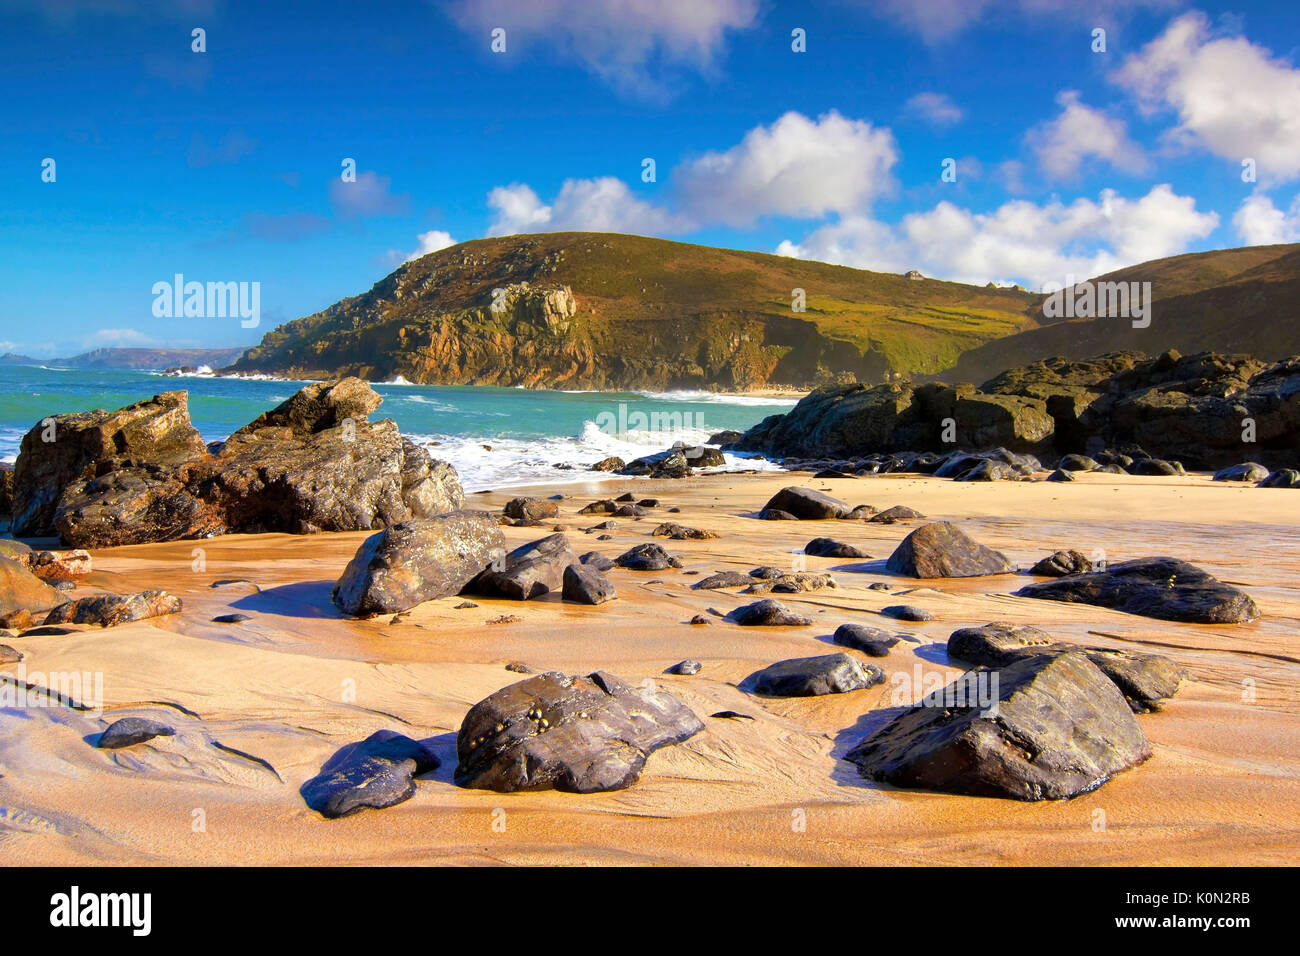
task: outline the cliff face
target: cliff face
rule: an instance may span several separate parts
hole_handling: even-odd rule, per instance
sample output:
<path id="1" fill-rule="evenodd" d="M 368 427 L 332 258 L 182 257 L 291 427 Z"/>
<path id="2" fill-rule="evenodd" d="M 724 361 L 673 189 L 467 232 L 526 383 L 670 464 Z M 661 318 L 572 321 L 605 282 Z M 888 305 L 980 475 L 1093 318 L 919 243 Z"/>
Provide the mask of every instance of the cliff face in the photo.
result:
<path id="1" fill-rule="evenodd" d="M 920 281 L 785 258 L 634 237 L 583 233 L 562 233 L 469 242 L 405 264 L 366 293 L 275 329 L 231 368 L 306 377 L 353 375 L 379 382 L 400 375 L 412 382 L 593 389 L 680 388 L 746 389 L 775 384 L 801 386 L 883 377 L 887 372 L 916 365 L 940 367 L 965 349 L 1023 327 L 1026 296 L 1013 290 L 988 290 L 929 280 Z M 797 291 L 807 303 L 803 312 L 791 307 Z"/>

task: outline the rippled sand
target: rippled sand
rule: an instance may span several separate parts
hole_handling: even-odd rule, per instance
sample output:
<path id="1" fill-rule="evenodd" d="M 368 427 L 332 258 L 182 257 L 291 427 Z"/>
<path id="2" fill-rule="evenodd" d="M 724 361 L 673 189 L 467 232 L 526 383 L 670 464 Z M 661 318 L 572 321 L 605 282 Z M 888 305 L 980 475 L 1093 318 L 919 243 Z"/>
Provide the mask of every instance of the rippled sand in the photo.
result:
<path id="1" fill-rule="evenodd" d="M 401 623 L 341 620 L 329 602 L 329 589 L 365 534 L 243 536 L 97 551 L 90 586 L 119 592 L 162 586 L 185 599 L 185 611 L 173 618 L 69 635 L 5 639 L 25 652 L 29 681 L 51 671 L 102 673 L 107 718 L 146 713 L 172 722 L 179 735 L 110 754 L 84 742 L 104 721 L 59 706 L 0 712 L 0 857 L 10 863 L 448 863 L 1282 864 L 1300 859 L 1300 492 L 1214 484 L 1205 479 L 1082 476 L 1076 483 L 962 484 L 915 476 L 823 481 L 804 475 L 732 476 L 673 482 L 616 482 L 562 490 L 561 516 L 576 549 L 617 555 L 665 519 L 712 530 L 718 540 L 664 542 L 698 572 L 790 564 L 806 540 L 829 533 L 884 559 L 913 524 L 762 522 L 748 518 L 784 483 L 824 488 L 854 504 L 910 505 L 932 518 L 950 519 L 1024 566 L 1058 548 L 1104 549 L 1110 561 L 1157 554 L 1181 557 L 1249 590 L 1264 614 L 1255 625 L 1213 627 L 1159 622 L 1104 610 L 1010 597 L 1027 578 L 1010 576 L 914 584 L 882 572 L 881 561 L 806 558 L 808 570 L 832 570 L 841 588 L 780 598 L 814 619 L 813 627 L 769 629 L 687 624 L 692 615 L 755 600 L 732 591 L 694 592 L 683 572 L 611 572 L 621 599 L 600 607 L 481 599 L 469 610 L 455 597 L 421 605 Z M 1064 640 L 1163 652 L 1189 667 L 1194 677 L 1163 712 L 1139 718 L 1156 751 L 1149 762 L 1072 801 L 1040 804 L 899 791 L 862 780 L 840 756 L 880 722 L 896 691 L 895 674 L 956 673 L 942 650 L 952 629 L 997 620 L 1036 624 Z M 579 674 L 602 668 L 634 682 L 654 678 L 705 718 L 706 732 L 652 756 L 638 785 L 607 795 L 462 791 L 451 783 L 455 733 L 468 706 L 521 676 L 503 668 L 510 661 Z M 434 741 L 444 764 L 403 805 L 328 822 L 306 808 L 297 790 L 337 748 L 383 727 Z M 913 631 L 924 643 L 900 643 L 882 664 L 891 680 L 870 690 L 814 699 L 769 700 L 744 694 L 734 684 L 772 660 L 833 652 L 828 635 L 847 620 Z M 601 519 L 574 515 L 589 500 L 630 489 L 683 511 L 621 522 L 612 542 L 579 531 Z M 886 621 L 873 612 L 901 599 L 937 614 L 925 625 Z M 698 677 L 664 676 L 664 668 L 688 656 L 704 663 Z M 470 496 L 471 506 L 498 509 L 514 492 Z M 550 533 L 548 528 L 504 530 L 512 544 Z M 236 610 L 252 616 L 242 625 L 217 625 L 210 618 Z M 750 714 L 755 720 L 709 719 L 721 709 Z M 251 582 L 212 588 L 211 582 L 232 577 Z"/>

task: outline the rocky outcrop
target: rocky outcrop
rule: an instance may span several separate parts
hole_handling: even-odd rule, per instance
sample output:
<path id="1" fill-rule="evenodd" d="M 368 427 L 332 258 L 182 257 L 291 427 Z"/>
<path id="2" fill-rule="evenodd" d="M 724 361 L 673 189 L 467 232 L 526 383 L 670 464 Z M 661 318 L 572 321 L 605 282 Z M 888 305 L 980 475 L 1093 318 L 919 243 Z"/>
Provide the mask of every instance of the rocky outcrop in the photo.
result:
<path id="1" fill-rule="evenodd" d="M 504 553 L 504 540 L 499 526 L 489 513 L 478 511 L 456 511 L 430 518 L 401 522 L 365 539 L 332 590 L 333 602 L 347 614 L 365 615 L 403 611 L 422 602 L 459 593 Z"/>
<path id="2" fill-rule="evenodd" d="M 366 417 L 382 401 L 369 385 L 354 378 L 307 386 L 209 451 L 189 422 L 185 392 L 167 393 L 111 413 L 101 411 L 57 416 L 37 425 L 24 438 L 15 471 L 15 532 L 33 536 L 58 534 L 73 547 L 95 548 L 217 535 L 229 532 L 309 532 L 375 529 L 460 508 L 464 495 L 454 470 L 402 437 L 391 419 L 372 423 Z"/>
<path id="3" fill-rule="evenodd" d="M 900 786 L 971 795 L 1025 800 L 1064 799 L 1093 790 L 1124 769 L 1140 764 L 1151 755 L 1151 747 L 1127 702 L 1113 683 L 1080 652 L 1055 656 L 1035 655 L 993 671 L 973 670 L 926 701 L 901 714 L 847 754 L 863 776 Z M 982 673 L 996 709 L 971 701 L 970 690 Z"/>
<path id="4" fill-rule="evenodd" d="M 908 452 L 950 452 L 954 447 L 979 450 L 1001 447 L 1020 454 L 1094 456 L 1108 448 L 1133 448 L 1135 458 L 1175 460 L 1193 468 L 1220 469 L 1234 465 L 1248 454 L 1254 463 L 1271 468 L 1295 467 L 1300 453 L 1300 356 L 1269 364 L 1248 357 L 1203 353 L 1186 356 L 1170 351 L 1152 360 L 1136 352 L 1114 353 L 1087 360 L 1051 359 L 1008 370 L 979 386 L 894 382 L 878 385 L 830 385 L 807 395 L 789 414 L 767 417 L 735 443 L 735 448 L 785 458 L 880 455 Z M 1077 470 L 1084 459 L 1072 457 L 1066 470 Z"/>
<path id="5" fill-rule="evenodd" d="M 1093 605 L 1159 619 L 1207 624 L 1244 623 L 1257 619 L 1260 612 L 1253 599 L 1242 590 L 1219 581 L 1198 567 L 1171 557 L 1150 557 L 1108 565 L 1103 569 L 1087 573 L 1073 574 L 1025 586 L 1015 593 L 1019 596 Z"/>
<path id="6" fill-rule="evenodd" d="M 920 527 L 906 536 L 888 559 L 886 566 L 892 572 L 918 578 L 968 577 L 1009 573 L 1015 570 L 1014 565 L 1001 553 L 978 543 L 949 522 L 934 522 Z"/>
<path id="7" fill-rule="evenodd" d="M 650 752 L 686 740 L 704 728 L 699 718 L 677 699 L 651 685 L 632 687 L 613 675 L 598 671 L 582 678 L 550 672 L 507 686 L 475 705 L 466 715 L 457 734 L 455 781 L 459 786 L 503 792 L 550 789 L 580 793 L 623 789 L 633 784 L 639 777 Z"/>

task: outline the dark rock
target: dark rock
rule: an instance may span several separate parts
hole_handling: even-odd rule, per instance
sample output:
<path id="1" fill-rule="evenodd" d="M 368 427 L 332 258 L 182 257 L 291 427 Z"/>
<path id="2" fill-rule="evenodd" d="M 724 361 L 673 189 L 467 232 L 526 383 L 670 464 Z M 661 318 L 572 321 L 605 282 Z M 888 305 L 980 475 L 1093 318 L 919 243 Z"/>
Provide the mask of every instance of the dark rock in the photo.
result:
<path id="1" fill-rule="evenodd" d="M 964 577 L 1008 573 L 1016 569 L 1002 553 L 979 544 L 949 522 L 935 522 L 916 529 L 903 540 L 887 561 L 887 568 L 892 572 L 918 578 Z"/>
<path id="2" fill-rule="evenodd" d="M 113 722 L 102 732 L 95 745 L 101 749 L 118 749 L 145 742 L 160 736 L 171 736 L 175 734 L 174 728 L 155 720 L 136 717 L 126 717 Z"/>
<path id="3" fill-rule="evenodd" d="M 333 589 L 333 601 L 347 614 L 362 615 L 402 611 L 428 600 L 459 593 L 504 550 L 504 538 L 490 513 L 465 510 L 396 524 L 364 540 Z"/>
<path id="4" fill-rule="evenodd" d="M 617 517 L 641 517 L 649 514 L 649 510 L 639 505 L 633 504 L 627 504 L 619 507 L 613 514 Z"/>
<path id="5" fill-rule="evenodd" d="M 1281 469 L 1271 473 L 1268 477 L 1260 481 L 1257 487 L 1295 488 L 1300 487 L 1300 471 L 1293 469 Z"/>
<path id="6" fill-rule="evenodd" d="M 595 514 L 612 514 L 617 511 L 619 506 L 611 499 L 601 499 L 585 506 L 577 512 L 580 515 Z"/>
<path id="7" fill-rule="evenodd" d="M 812 623 L 810 619 L 796 613 L 777 601 L 770 599 L 764 599 L 735 609 L 731 616 L 735 623 L 744 626 L 804 626 Z"/>
<path id="8" fill-rule="evenodd" d="M 1259 608 L 1244 591 L 1220 582 L 1199 568 L 1171 557 L 1149 557 L 1109 565 L 1103 570 L 1066 576 L 1025 586 L 1015 593 L 1019 596 L 1093 605 L 1160 619 L 1200 623 L 1245 623 L 1259 618 Z"/>
<path id="9" fill-rule="evenodd" d="M 227 624 L 237 624 L 251 619 L 251 616 L 240 613 L 231 613 L 217 616 L 212 619 L 214 623 Z"/>
<path id="10" fill-rule="evenodd" d="M 881 609 L 880 614 L 904 621 L 919 622 L 934 620 L 934 614 L 920 607 L 909 605 L 891 605 Z"/>
<path id="11" fill-rule="evenodd" d="M 0 664 L 17 663 L 23 659 L 23 654 L 11 646 L 6 644 L 0 644 Z"/>
<path id="12" fill-rule="evenodd" d="M 731 443 L 739 440 L 742 436 L 741 432 L 733 430 L 725 430 L 712 434 L 707 440 L 707 445 L 719 446 Z"/>
<path id="13" fill-rule="evenodd" d="M 329 819 L 346 816 L 364 809 L 381 809 L 401 803 L 413 796 L 416 790 L 414 777 L 437 769 L 441 761 L 426 744 L 388 730 L 379 730 L 364 740 L 344 746 L 322 766 L 320 773 L 303 784 L 300 792 L 308 807 Z"/>
<path id="14" fill-rule="evenodd" d="M 743 593 L 755 594 L 762 593 L 797 593 L 825 588 L 837 588 L 838 584 L 831 574 L 816 572 L 793 572 L 784 574 L 776 578 L 760 580 L 750 584 Z"/>
<path id="15" fill-rule="evenodd" d="M 1214 474 L 1213 481 L 1237 481 L 1257 483 L 1262 481 L 1268 477 L 1270 471 L 1260 464 L 1252 462 L 1246 462 L 1222 469 Z"/>
<path id="16" fill-rule="evenodd" d="M 967 661 L 977 665 L 999 668 L 1035 654 L 1057 655 L 1074 652 L 1084 653 L 1119 689 L 1134 712 L 1141 713 L 1160 709 L 1164 700 L 1175 695 L 1188 673 L 1166 657 L 1053 642 L 1049 635 L 1037 628 L 1003 623 L 992 623 L 982 627 L 958 629 L 950 635 L 947 646 L 949 657 Z"/>
<path id="17" fill-rule="evenodd" d="M 1085 455 L 1069 454 L 1060 459 L 1057 468 L 1067 472 L 1085 472 L 1094 470 L 1099 467 L 1099 463 L 1092 458 Z"/>
<path id="18" fill-rule="evenodd" d="M 908 506 L 893 506 L 867 519 L 872 522 L 879 523 L 894 523 L 900 520 L 924 519 L 924 515 Z"/>
<path id="19" fill-rule="evenodd" d="M 615 559 L 615 564 L 626 569 L 642 571 L 652 571 L 663 570 L 670 567 L 678 568 L 682 566 L 680 560 L 670 554 L 658 544 L 649 543 L 635 546 Z"/>
<path id="20" fill-rule="evenodd" d="M 108 627 L 180 612 L 183 606 L 181 599 L 161 590 L 149 590 L 129 595 L 107 595 L 81 598 L 58 607 L 49 612 L 43 623 L 50 625 L 69 623 Z"/>
<path id="21" fill-rule="evenodd" d="M 710 575 L 695 583 L 690 587 L 697 590 L 708 590 L 732 587 L 743 587 L 752 584 L 754 579 L 750 575 L 733 571 L 721 571 Z"/>
<path id="22" fill-rule="evenodd" d="M 617 593 L 613 585 L 601 571 L 587 564 L 576 563 L 569 565 L 564 569 L 562 595 L 564 600 L 593 605 L 597 605 L 617 598 Z"/>
<path id="23" fill-rule="evenodd" d="M 659 525 L 651 532 L 652 536 L 664 536 L 674 540 L 706 540 L 718 537 L 712 532 L 696 528 L 683 526 L 674 522 L 667 522 Z"/>
<path id="24" fill-rule="evenodd" d="M 1181 464 L 1160 459 L 1151 459 L 1147 458 L 1134 461 L 1128 470 L 1130 474 L 1142 476 L 1172 476 L 1185 475 L 1186 473 Z"/>
<path id="25" fill-rule="evenodd" d="M 860 624 L 848 623 L 839 626 L 832 636 L 833 643 L 855 649 L 874 657 L 884 657 L 888 655 L 891 648 L 898 643 L 899 638 L 881 629 Z"/>
<path id="26" fill-rule="evenodd" d="M 650 752 L 685 740 L 704 728 L 699 719 L 674 697 L 651 686 L 636 688 L 605 672 L 595 672 L 584 678 L 549 672 L 503 688 L 469 709 L 458 734 L 455 781 L 460 786 L 506 792 L 547 789 L 584 793 L 623 789 L 637 781 Z"/>
<path id="27" fill-rule="evenodd" d="M 761 566 L 751 570 L 748 575 L 753 578 L 764 579 L 779 578 L 787 572 L 779 568 L 772 566 Z"/>
<path id="28" fill-rule="evenodd" d="M 689 622 L 692 625 L 708 625 L 711 623 L 706 615 L 698 614 L 693 616 Z"/>
<path id="29" fill-rule="evenodd" d="M 792 515 L 801 520 L 835 519 L 843 517 L 851 511 L 850 507 L 844 502 L 812 489 L 791 486 L 782 489 L 767 502 L 762 511 L 782 511 Z"/>
<path id="30" fill-rule="evenodd" d="M 804 547 L 804 553 L 811 556 L 841 558 L 871 558 L 870 554 L 855 546 L 828 538 L 821 537 L 810 540 Z"/>
<path id="31" fill-rule="evenodd" d="M 1023 800 L 1064 799 L 1094 790 L 1118 772 L 1141 763 L 1151 755 L 1151 747 L 1125 699 L 1113 683 L 1081 653 L 1037 655 L 1011 663 L 997 671 L 975 670 L 897 717 L 847 754 L 863 776 L 902 787 Z M 983 710 L 969 690 L 981 676 L 996 677 L 996 712 Z"/>
<path id="32" fill-rule="evenodd" d="M 700 672 L 702 665 L 697 661 L 688 659 L 682 661 L 667 668 L 665 672 L 671 674 L 685 676 L 693 676 Z"/>
<path id="33" fill-rule="evenodd" d="M 615 472 L 619 471 L 625 467 L 626 463 L 622 458 L 616 456 L 612 456 L 603 459 L 591 466 L 590 470 L 602 472 Z"/>
<path id="34" fill-rule="evenodd" d="M 475 591 L 486 595 L 503 597 L 515 600 L 530 600 L 554 591 L 560 591 L 564 585 L 566 568 L 579 562 L 564 534 L 556 533 L 518 547 L 505 556 L 504 567 L 485 570 L 474 581 L 471 586 Z"/>
<path id="35" fill-rule="evenodd" d="M 783 510 L 778 509 L 764 508 L 759 512 L 758 516 L 760 520 L 799 520 L 795 515 Z"/>
<path id="36" fill-rule="evenodd" d="M 1036 576 L 1059 577 L 1067 575 L 1089 572 L 1094 569 L 1093 563 L 1087 556 L 1076 550 L 1062 550 L 1040 560 L 1030 569 L 1029 573 Z"/>
<path id="37" fill-rule="evenodd" d="M 615 566 L 612 560 L 598 552 L 594 551 L 583 553 L 578 559 L 580 563 L 590 566 L 599 571 L 604 572 L 609 570 Z"/>
<path id="38" fill-rule="evenodd" d="M 787 660 L 775 663 L 755 673 L 751 678 L 755 692 L 767 696 L 818 696 L 834 693 L 844 693 L 872 686 L 885 680 L 882 670 L 874 665 L 864 664 L 844 653 L 836 654 Z"/>
<path id="39" fill-rule="evenodd" d="M 532 521 L 537 521 L 549 518 L 554 518 L 558 513 L 558 507 L 554 502 L 531 497 L 515 497 L 505 504 L 503 512 L 507 517 Z"/>
<path id="40" fill-rule="evenodd" d="M 1049 474 L 1045 480 L 1053 482 L 1069 482 L 1076 481 L 1071 471 L 1058 468 Z"/>
<path id="41" fill-rule="evenodd" d="M 755 720 L 753 716 L 730 710 L 724 710 L 709 715 L 712 719 L 734 719 Z"/>

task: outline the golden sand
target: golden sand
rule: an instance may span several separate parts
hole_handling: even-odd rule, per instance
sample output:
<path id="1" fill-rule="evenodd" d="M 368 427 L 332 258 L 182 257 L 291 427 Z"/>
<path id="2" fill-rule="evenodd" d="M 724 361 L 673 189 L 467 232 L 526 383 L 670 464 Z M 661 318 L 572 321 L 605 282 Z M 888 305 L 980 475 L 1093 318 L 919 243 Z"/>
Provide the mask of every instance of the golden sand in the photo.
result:
<path id="1" fill-rule="evenodd" d="M 831 570 L 841 587 L 779 598 L 815 620 L 808 628 L 740 628 L 710 614 L 710 625 L 689 625 L 690 617 L 757 599 L 735 591 L 691 591 L 700 574 L 613 570 L 619 600 L 596 608 L 560 603 L 557 595 L 528 603 L 457 597 L 425 603 L 397 622 L 343 620 L 330 605 L 329 589 L 366 534 L 238 536 L 99 551 L 88 587 L 121 592 L 162 587 L 184 598 L 181 615 L 121 627 L 4 640 L 24 651 L 30 681 L 49 671 L 103 673 L 104 718 L 56 707 L 8 711 L 0 724 L 0 858 L 9 864 L 741 863 L 880 864 L 1279 864 L 1300 862 L 1300 500 L 1295 490 L 1236 487 L 1203 479 L 1083 475 L 1074 483 L 965 483 L 906 476 L 831 480 L 767 474 L 657 482 L 626 480 L 533 491 L 566 493 L 560 517 L 576 550 L 616 554 L 651 539 L 680 554 L 688 572 L 790 565 L 809 538 L 831 534 L 884 559 L 916 523 L 762 522 L 749 516 L 786 483 L 826 489 L 853 504 L 910 505 L 932 518 L 950 520 L 1024 567 L 1056 549 L 1104 550 L 1109 561 L 1169 553 L 1249 590 L 1264 614 L 1256 624 L 1230 626 L 1179 625 L 1093 608 L 1013 597 L 1024 575 L 914 583 L 886 574 L 878 562 L 808 557 L 808 570 Z M 1034 624 L 1067 641 L 1166 653 L 1194 675 L 1162 712 L 1138 717 L 1155 750 L 1151 760 L 1075 800 L 1038 804 L 896 790 L 863 780 L 841 756 L 880 722 L 897 689 L 894 674 L 957 673 L 942 651 L 951 630 L 998 620 Z M 652 678 L 697 711 L 707 728 L 688 742 L 653 753 L 639 782 L 625 791 L 588 795 L 468 791 L 452 784 L 455 731 L 470 705 L 522 676 L 503 667 L 515 660 L 541 672 L 608 670 L 633 683 Z M 382 728 L 433 741 L 443 763 L 403 805 L 330 821 L 307 809 L 297 790 L 336 749 Z M 880 664 L 891 679 L 871 689 L 819 698 L 763 700 L 736 689 L 743 677 L 775 660 L 835 652 L 828 635 L 845 621 L 913 632 L 923 643 L 900 643 Z M 664 502 L 651 518 L 620 521 L 611 542 L 581 532 L 602 519 L 574 514 L 587 501 L 629 490 Z M 120 752 L 98 751 L 84 739 L 128 713 L 164 718 L 179 734 Z M 663 519 L 707 529 L 718 539 L 670 542 L 647 535 Z M 925 624 L 894 623 L 874 612 L 893 603 L 919 603 L 937 616 Z M 704 663 L 697 677 L 664 676 L 664 668 L 687 657 Z M 468 506 L 495 510 L 520 490 L 471 496 Z M 548 527 L 503 529 L 512 546 L 551 532 Z M 236 610 L 253 618 L 235 626 L 210 622 Z M 753 720 L 709 718 L 722 709 L 748 714 Z"/>

